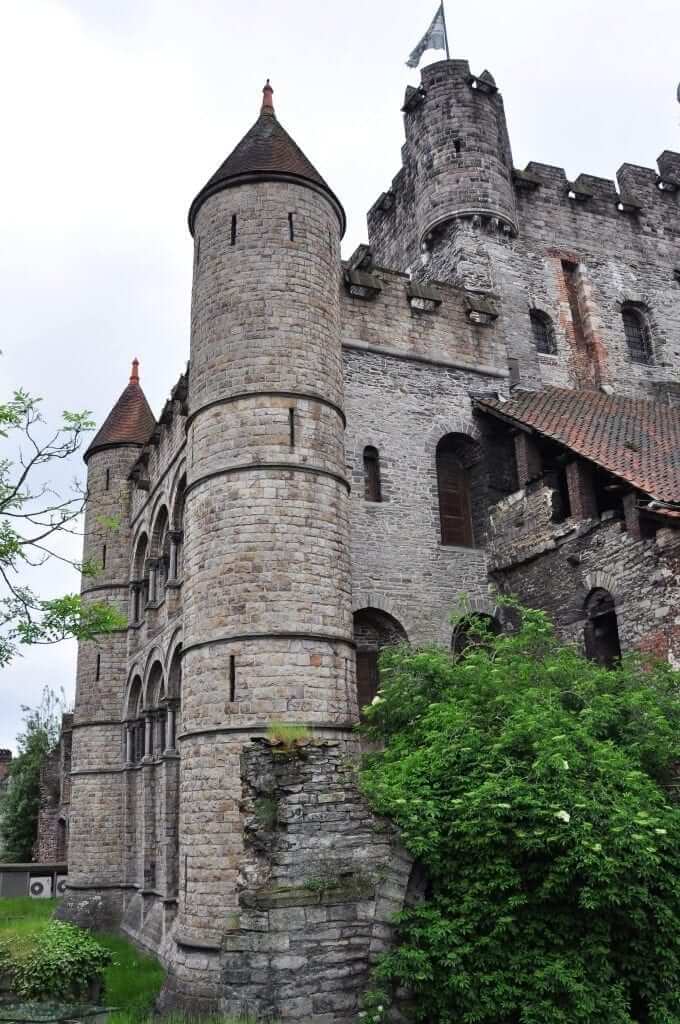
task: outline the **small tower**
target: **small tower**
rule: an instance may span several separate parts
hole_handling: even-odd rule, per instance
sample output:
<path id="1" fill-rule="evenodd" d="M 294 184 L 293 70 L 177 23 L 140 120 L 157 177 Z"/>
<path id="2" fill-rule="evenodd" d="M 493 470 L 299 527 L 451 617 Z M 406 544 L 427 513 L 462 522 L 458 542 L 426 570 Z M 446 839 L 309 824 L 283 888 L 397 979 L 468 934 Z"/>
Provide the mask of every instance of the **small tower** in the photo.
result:
<path id="1" fill-rule="evenodd" d="M 124 857 L 122 832 L 123 780 L 121 773 L 121 717 L 126 678 L 127 632 L 126 628 L 79 644 L 73 736 L 71 808 L 69 839 L 69 890 L 60 907 L 60 917 L 95 927 L 117 925 L 122 910 Z M 87 498 L 84 529 L 84 562 L 96 567 L 96 574 L 82 576 L 81 591 L 83 601 L 107 602 L 127 616 L 128 606 L 131 484 L 128 478 L 132 465 L 156 424 L 139 382 L 138 361 L 134 359 L 129 382 L 85 453 L 87 468 Z"/>
<path id="2" fill-rule="evenodd" d="M 406 140 L 402 150 L 403 169 L 395 179 L 391 192 L 381 196 L 369 214 L 369 237 L 378 261 L 408 269 L 418 276 L 449 280 L 472 290 L 489 290 L 493 285 L 489 246 L 517 234 L 517 218 L 512 177 L 513 163 L 502 98 L 489 71 L 474 77 L 466 60 L 444 60 L 423 68 L 419 89 L 408 87 L 403 108 Z"/>
<path id="3" fill-rule="evenodd" d="M 227 919 L 239 910 L 237 885 L 242 847 L 239 755 L 245 741 L 273 721 L 308 724 L 332 736 L 357 719 L 353 659 L 348 528 L 348 492 L 343 441 L 344 419 L 339 309 L 340 241 L 345 225 L 344 211 L 330 188 L 276 119 L 268 81 L 257 121 L 192 202 L 189 216 L 194 252 L 184 557 L 185 561 L 180 823 L 181 867 L 178 930 L 183 942 L 201 948 L 219 948 Z"/>

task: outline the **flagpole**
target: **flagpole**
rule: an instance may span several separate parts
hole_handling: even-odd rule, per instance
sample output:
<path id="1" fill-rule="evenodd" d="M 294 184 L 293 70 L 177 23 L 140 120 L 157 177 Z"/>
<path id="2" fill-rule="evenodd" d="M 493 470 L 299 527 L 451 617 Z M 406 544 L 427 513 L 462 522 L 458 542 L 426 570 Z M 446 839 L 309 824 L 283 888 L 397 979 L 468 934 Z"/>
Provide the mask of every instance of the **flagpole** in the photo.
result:
<path id="1" fill-rule="evenodd" d="M 442 21 L 444 29 L 444 33 L 446 54 L 446 59 L 450 60 L 448 37 L 446 24 L 444 4 L 444 0 L 441 0 L 441 5 Z"/>

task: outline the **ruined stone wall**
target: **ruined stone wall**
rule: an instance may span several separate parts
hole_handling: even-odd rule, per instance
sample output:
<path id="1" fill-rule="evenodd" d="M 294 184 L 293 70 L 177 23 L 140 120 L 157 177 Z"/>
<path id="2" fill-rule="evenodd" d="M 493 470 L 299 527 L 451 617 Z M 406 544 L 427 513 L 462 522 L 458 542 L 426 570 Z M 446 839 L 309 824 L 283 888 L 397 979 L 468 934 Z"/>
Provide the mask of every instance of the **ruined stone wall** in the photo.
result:
<path id="1" fill-rule="evenodd" d="M 62 718 L 61 733 L 56 748 L 46 755 L 40 770 L 40 801 L 36 840 L 32 860 L 42 863 L 68 862 L 68 831 L 70 811 L 71 785 L 72 733 L 73 714 L 64 714 Z"/>
<path id="2" fill-rule="evenodd" d="M 245 837 L 237 881 L 238 903 L 225 919 L 221 950 L 202 956 L 206 963 L 211 956 L 219 966 L 220 984 L 213 989 L 217 1007 L 223 1014 L 266 1020 L 317 1021 L 326 1024 L 347 1024 L 355 1019 L 373 961 L 388 945 L 393 931 L 392 916 L 403 907 L 412 865 L 390 825 L 374 816 L 358 791 L 356 775 L 357 741 L 355 737 L 329 734 L 325 739 L 317 736 L 291 748 L 255 738 L 243 748 L 238 762 L 241 781 L 240 826 Z M 184 968 L 193 961 L 198 974 L 205 969 L 197 960 L 197 951 L 180 951 L 178 968 L 172 966 L 163 999 L 191 1003 L 181 990 Z"/>
<path id="3" fill-rule="evenodd" d="M 539 486 L 528 494 L 522 491 L 506 500 L 492 517 L 494 534 L 490 552 L 491 576 L 501 591 L 516 595 L 526 606 L 547 610 L 564 640 L 583 646 L 586 598 L 592 589 L 599 588 L 609 591 L 614 599 L 622 651 L 645 650 L 680 666 L 680 531 L 661 527 L 654 538 L 636 540 L 626 529 L 624 520 L 607 511 L 598 519 L 579 521 L 569 519 L 560 524 L 550 523 L 551 490 Z"/>

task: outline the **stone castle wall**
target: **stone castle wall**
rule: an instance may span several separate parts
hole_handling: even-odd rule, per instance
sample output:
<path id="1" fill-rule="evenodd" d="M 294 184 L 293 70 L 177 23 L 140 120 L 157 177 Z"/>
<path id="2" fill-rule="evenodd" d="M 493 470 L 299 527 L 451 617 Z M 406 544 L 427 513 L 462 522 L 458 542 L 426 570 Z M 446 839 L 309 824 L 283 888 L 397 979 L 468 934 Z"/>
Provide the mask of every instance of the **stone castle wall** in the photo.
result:
<path id="1" fill-rule="evenodd" d="M 195 215 L 191 364 L 170 396 L 147 446 L 98 451 L 89 461 L 85 557 L 107 562 L 82 584 L 86 599 L 109 598 L 129 617 L 127 629 L 80 648 L 73 744 L 70 889 L 61 913 L 79 922 L 119 926 L 140 945 L 159 954 L 170 970 L 162 1005 L 338 1024 L 354 1019 L 372 960 L 391 939 L 390 916 L 407 897 L 411 864 L 388 828 L 369 813 L 357 789 L 355 646 L 373 653 L 393 637 L 451 645 L 453 614 L 462 607 L 492 614 L 497 588 L 554 612 L 560 633 L 571 641 L 583 634 L 584 599 L 595 586 L 610 590 L 617 599 L 622 643 L 678 659 L 677 545 L 670 529 L 642 540 L 609 514 L 598 520 L 554 523 L 552 495 L 543 484 L 519 491 L 512 432 L 473 412 L 475 396 L 508 396 L 513 385 L 612 386 L 617 393 L 672 400 L 680 395 L 678 285 L 675 274 L 680 156 L 665 153 L 657 173 L 625 164 L 615 185 L 585 176 L 570 184 L 561 169 L 533 163 L 522 173 L 513 168 L 502 100 L 490 75 L 471 76 L 467 63 L 453 60 L 424 68 L 422 90 L 407 90 L 402 169 L 369 213 L 369 253 L 341 266 L 338 210 L 322 189 L 289 180 L 247 181 L 206 196 Z M 442 544 L 436 459 L 437 445 L 450 434 L 464 443 L 471 484 L 472 545 Z M 653 364 L 631 363 L 620 317 L 624 301 L 645 309 L 654 343 Z M 301 751 L 276 750 L 266 732 L 272 720 L 306 724 L 314 733 Z M 554 354 L 537 352 L 528 315 L 534 308 L 551 317 L 556 347 Z M 365 448 L 379 459 L 380 501 L 366 492 Z"/>

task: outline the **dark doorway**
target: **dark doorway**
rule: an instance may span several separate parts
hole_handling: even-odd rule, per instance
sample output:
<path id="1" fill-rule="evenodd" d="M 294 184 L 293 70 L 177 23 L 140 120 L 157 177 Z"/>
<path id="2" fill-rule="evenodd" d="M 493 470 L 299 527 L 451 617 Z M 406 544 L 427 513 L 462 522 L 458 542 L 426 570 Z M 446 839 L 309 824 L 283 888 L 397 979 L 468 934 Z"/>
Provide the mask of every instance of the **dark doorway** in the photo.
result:
<path id="1" fill-rule="evenodd" d="M 608 668 L 612 667 L 617 663 L 621 656 L 617 617 L 613 597 L 609 591 L 601 588 L 595 588 L 589 594 L 585 603 L 586 622 L 584 629 L 584 642 L 586 656 L 595 662 Z"/>

